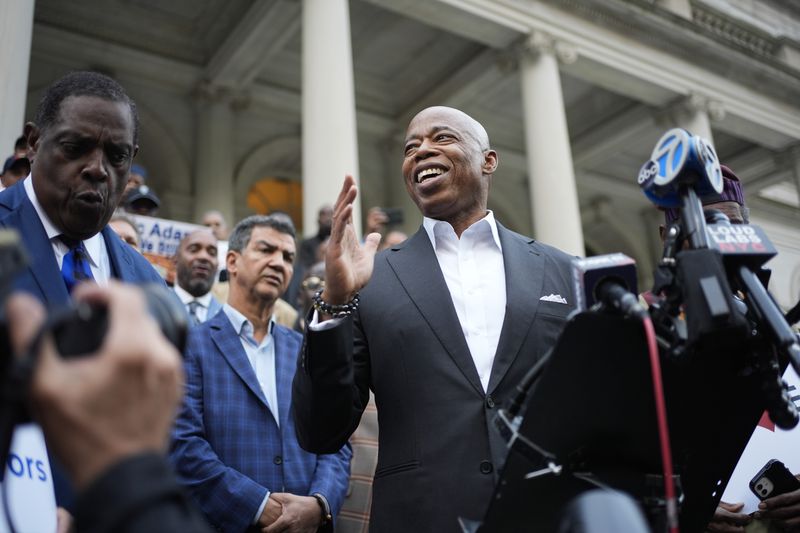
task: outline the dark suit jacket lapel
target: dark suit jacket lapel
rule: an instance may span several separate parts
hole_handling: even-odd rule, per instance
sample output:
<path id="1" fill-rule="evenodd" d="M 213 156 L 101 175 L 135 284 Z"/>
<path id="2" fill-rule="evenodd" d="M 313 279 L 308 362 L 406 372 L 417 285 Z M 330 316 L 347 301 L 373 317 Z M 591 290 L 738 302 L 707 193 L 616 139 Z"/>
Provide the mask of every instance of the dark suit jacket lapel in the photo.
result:
<path id="1" fill-rule="evenodd" d="M 517 356 L 521 345 L 530 328 L 538 308 L 545 275 L 544 271 L 545 259 L 533 246 L 534 241 L 512 233 L 498 223 L 498 231 L 503 252 L 506 281 L 506 312 L 487 390 L 490 394 L 500 382 Z"/>
<path id="2" fill-rule="evenodd" d="M 222 313 L 213 318 L 209 321 L 212 339 L 220 353 L 245 384 L 262 403 L 268 408 L 268 404 L 251 364 L 242 346 L 241 341 L 226 314 Z"/>
<path id="3" fill-rule="evenodd" d="M 129 254 L 132 250 L 124 249 L 125 246 L 110 227 L 106 226 L 101 233 L 105 243 L 109 259 L 111 270 L 111 277 L 128 282 L 135 282 L 137 278 L 132 260 Z"/>
<path id="4" fill-rule="evenodd" d="M 405 290 L 450 356 L 467 379 L 482 397 L 484 393 L 476 368 L 465 339 L 445 281 L 429 238 L 423 227 L 403 246 L 392 250 L 387 256 L 388 261 Z"/>
<path id="5" fill-rule="evenodd" d="M 29 269 L 35 281 L 38 285 L 48 306 L 62 305 L 70 301 L 70 297 L 63 280 L 51 245 L 44 228 L 30 200 L 26 197 L 21 201 L 17 210 L 10 213 L 3 222 L 6 226 L 15 228 L 19 231 L 22 244 L 27 252 L 31 263 Z"/>

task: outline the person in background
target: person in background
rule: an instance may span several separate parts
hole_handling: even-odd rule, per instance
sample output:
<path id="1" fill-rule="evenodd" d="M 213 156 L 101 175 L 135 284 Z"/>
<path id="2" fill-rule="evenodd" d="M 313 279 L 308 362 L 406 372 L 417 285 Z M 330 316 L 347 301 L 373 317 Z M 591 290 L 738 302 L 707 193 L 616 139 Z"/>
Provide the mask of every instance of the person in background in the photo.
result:
<path id="1" fill-rule="evenodd" d="M 408 234 L 398 230 L 394 230 L 389 232 L 383 237 L 379 246 L 379 251 L 395 247 L 403 243 L 408 239 Z"/>
<path id="2" fill-rule="evenodd" d="M 301 241 L 299 246 L 298 257 L 295 267 L 294 276 L 286 292 L 285 300 L 293 304 L 296 304 L 301 281 L 302 283 L 306 270 L 320 260 L 318 253 L 321 244 L 330 236 L 332 220 L 332 209 L 330 205 L 324 205 L 318 209 L 318 229 L 315 235 Z"/>
<path id="3" fill-rule="evenodd" d="M 5 161 L 3 165 L 2 174 L 0 174 L 0 190 L 10 187 L 27 176 L 30 172 L 30 161 L 27 156 L 27 141 L 24 135 L 16 139 L 13 153 Z"/>
<path id="4" fill-rule="evenodd" d="M 10 187 L 25 178 L 30 174 L 31 167 L 29 159 L 24 155 L 20 155 L 14 154 L 6 160 L 0 179 L 1 190 Z"/>
<path id="5" fill-rule="evenodd" d="M 311 310 L 313 305 L 313 298 L 315 293 L 323 288 L 325 283 L 325 267 L 324 262 L 318 262 L 311 266 L 308 270 L 301 284 L 297 302 L 297 308 L 300 309 L 294 326 L 294 330 L 304 334 L 307 325 L 306 318 Z"/>
<path id="6" fill-rule="evenodd" d="M 330 236 L 332 224 L 332 209 L 330 205 L 325 205 L 320 208 L 318 212 L 318 220 L 317 218 L 318 228 L 317 233 L 312 237 L 305 239 L 300 243 L 298 255 L 298 264 L 305 269 L 309 267 L 317 261 L 317 250 L 322 242 Z"/>
<path id="7" fill-rule="evenodd" d="M 210 228 L 218 240 L 226 241 L 228 239 L 229 233 L 227 222 L 221 212 L 216 210 L 210 210 L 205 212 L 201 218 L 202 225 Z"/>
<path id="8" fill-rule="evenodd" d="M 14 148 L 12 154 L 4 161 L 3 168 L 7 168 L 12 161 L 22 158 L 27 158 L 27 140 L 24 134 L 15 140 Z"/>
<path id="9" fill-rule="evenodd" d="M 142 165 L 132 164 L 128 180 L 123 195 L 123 199 L 135 189 L 138 189 L 140 186 L 145 185 L 148 174 L 146 169 Z"/>
<path id="10" fill-rule="evenodd" d="M 160 205 L 160 200 L 153 190 L 146 185 L 141 185 L 130 190 L 122 201 L 122 207 L 128 212 L 139 215 L 150 216 L 156 216 Z"/>
<path id="11" fill-rule="evenodd" d="M 109 222 L 109 227 L 125 242 L 141 253 L 141 234 L 135 222 L 123 212 L 119 211 L 114 214 Z"/>
<path id="12" fill-rule="evenodd" d="M 211 230 L 207 228 L 202 228 L 189 233 L 182 238 L 173 258 L 176 275 L 174 289 L 179 298 L 186 308 L 192 325 L 198 325 L 216 315 L 222 307 L 218 300 L 212 295 L 211 290 L 216 278 L 218 265 L 217 250 L 217 239 Z"/>

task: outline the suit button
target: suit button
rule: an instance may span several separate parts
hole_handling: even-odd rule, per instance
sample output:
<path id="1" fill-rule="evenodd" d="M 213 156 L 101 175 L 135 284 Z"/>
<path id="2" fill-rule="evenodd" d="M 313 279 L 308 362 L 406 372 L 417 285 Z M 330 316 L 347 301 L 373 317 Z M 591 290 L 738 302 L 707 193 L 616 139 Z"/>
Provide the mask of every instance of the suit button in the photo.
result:
<path id="1" fill-rule="evenodd" d="M 491 395 L 488 395 L 486 398 L 486 404 L 487 408 L 492 409 L 495 407 L 495 402 Z"/>
<path id="2" fill-rule="evenodd" d="M 276 465 L 281 465 L 283 461 L 282 457 L 279 455 L 278 455 L 274 457 L 273 462 Z"/>
<path id="3" fill-rule="evenodd" d="M 493 470 L 493 466 L 491 462 L 487 460 L 481 461 L 480 468 L 481 473 L 486 474 L 490 474 Z"/>

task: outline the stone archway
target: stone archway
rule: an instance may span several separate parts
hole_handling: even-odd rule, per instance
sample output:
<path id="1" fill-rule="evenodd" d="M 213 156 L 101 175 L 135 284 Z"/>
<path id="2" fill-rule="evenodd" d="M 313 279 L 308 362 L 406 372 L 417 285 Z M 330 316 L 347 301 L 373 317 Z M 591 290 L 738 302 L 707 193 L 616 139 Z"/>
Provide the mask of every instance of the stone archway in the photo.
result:
<path id="1" fill-rule="evenodd" d="M 235 215 L 238 220 L 252 213 L 246 206 L 245 200 L 251 188 L 264 178 L 273 177 L 301 182 L 301 140 L 299 136 L 287 136 L 269 140 L 259 145 L 244 158 L 238 166 L 235 177 L 234 194 L 236 209 Z"/>

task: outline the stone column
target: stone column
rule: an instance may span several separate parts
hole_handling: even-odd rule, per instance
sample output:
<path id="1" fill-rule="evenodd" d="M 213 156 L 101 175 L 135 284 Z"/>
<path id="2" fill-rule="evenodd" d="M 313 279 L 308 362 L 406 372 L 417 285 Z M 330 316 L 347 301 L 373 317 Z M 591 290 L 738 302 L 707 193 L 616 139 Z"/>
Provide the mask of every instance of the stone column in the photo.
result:
<path id="1" fill-rule="evenodd" d="M 725 116 L 725 111 L 722 104 L 699 94 L 694 93 L 682 98 L 672 106 L 665 110 L 665 115 L 659 122 L 663 123 L 665 127 L 678 127 L 683 128 L 694 134 L 707 140 L 713 144 L 712 122 L 721 121 Z"/>
<path id="2" fill-rule="evenodd" d="M 21 135 L 26 118 L 25 115 L 34 13 L 34 0 L 0 0 L 0 73 L 0 114 L 0 157 L 2 161 L 12 153 L 15 140 Z"/>
<path id="3" fill-rule="evenodd" d="M 575 51 L 564 44 L 554 42 L 550 36 L 535 31 L 528 39 L 520 60 L 520 70 L 529 180 L 534 231 L 536 238 L 572 254 L 584 255 L 584 243 L 576 185 L 559 71 L 559 61 L 575 61 Z"/>
<path id="4" fill-rule="evenodd" d="M 800 146 L 797 146 L 789 151 L 789 156 L 791 159 L 790 166 L 791 164 L 791 173 L 793 180 L 794 185 L 796 189 L 798 200 L 800 200 Z"/>
<path id="5" fill-rule="evenodd" d="M 303 0 L 302 39 L 302 163 L 303 185 L 303 232 L 308 235 L 316 234 L 317 227 L 317 211 L 322 205 L 335 203 L 345 174 L 352 174 L 358 181 L 358 152 L 349 12 L 348 0 Z M 361 229 L 360 204 L 357 199 L 353 213 L 355 226 L 360 236 Z"/>
<path id="6" fill-rule="evenodd" d="M 197 222 L 204 212 L 213 209 L 221 212 L 231 227 L 238 221 L 234 218 L 234 181 L 233 130 L 234 115 L 231 106 L 231 100 L 227 92 L 219 88 L 204 86 L 198 89 L 196 96 L 197 113 L 196 117 L 197 123 L 195 150 L 194 189 L 195 197 L 193 222 Z"/>
<path id="7" fill-rule="evenodd" d="M 658 4 L 662 7 L 688 20 L 693 20 L 690 0 L 658 0 Z"/>

